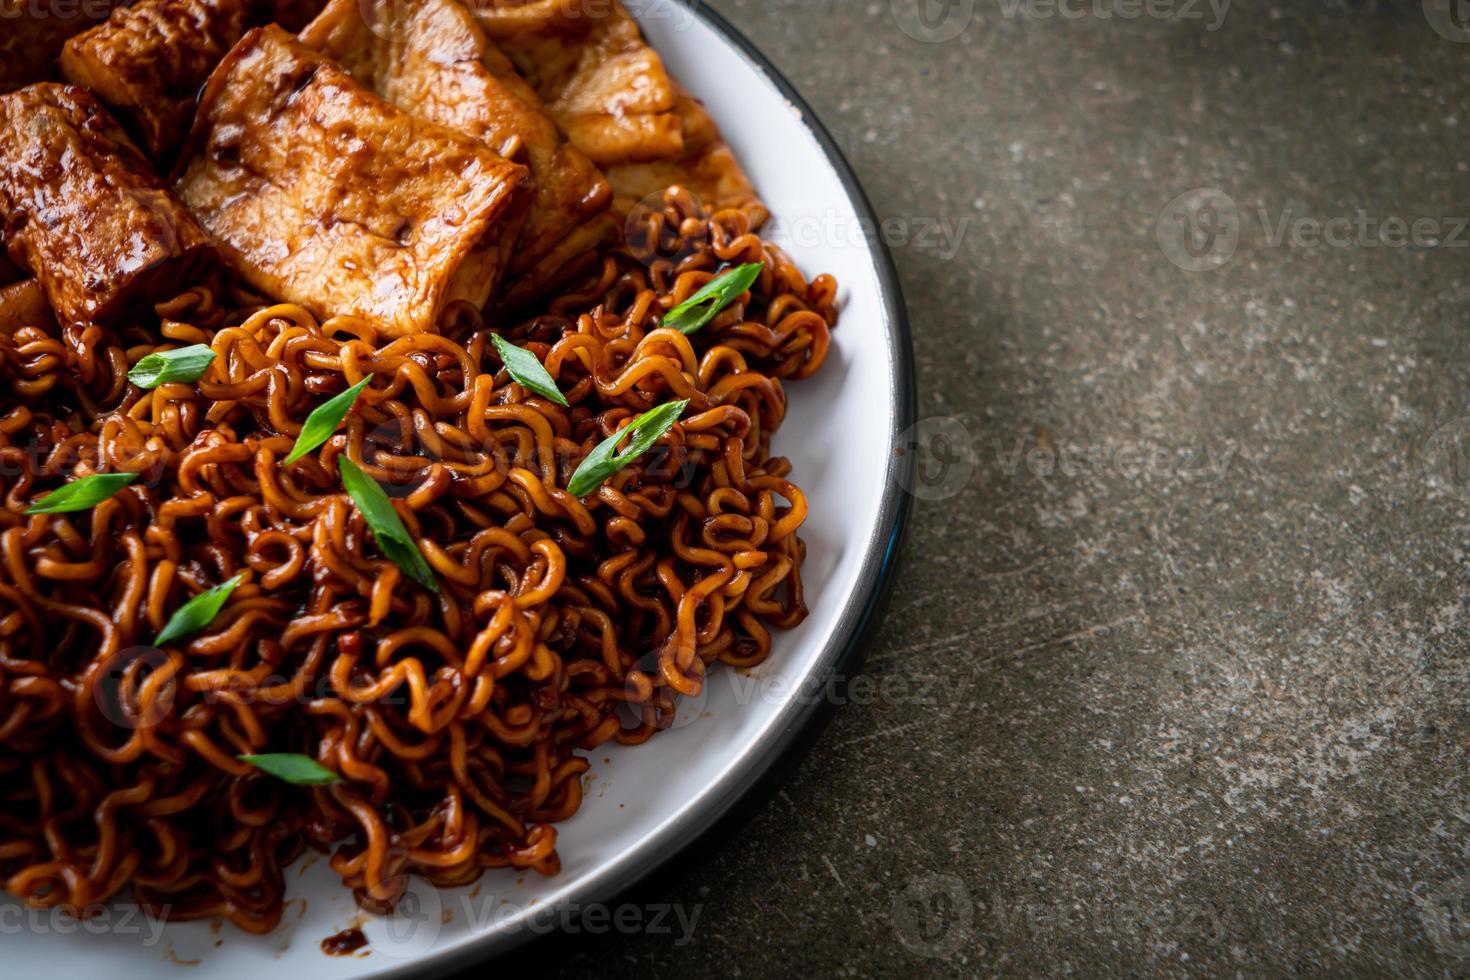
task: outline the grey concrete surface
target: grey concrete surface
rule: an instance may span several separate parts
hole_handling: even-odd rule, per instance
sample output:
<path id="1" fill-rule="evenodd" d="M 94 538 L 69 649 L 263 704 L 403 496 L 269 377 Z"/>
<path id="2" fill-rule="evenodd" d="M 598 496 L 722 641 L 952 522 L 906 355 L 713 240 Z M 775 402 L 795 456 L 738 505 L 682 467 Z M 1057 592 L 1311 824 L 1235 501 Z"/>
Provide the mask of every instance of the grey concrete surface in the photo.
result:
<path id="1" fill-rule="evenodd" d="M 693 933 L 559 936 L 528 953 L 537 973 L 554 976 L 1138 974 L 1470 974 L 1470 445 L 1470 23 L 1431 3 L 1228 4 L 1221 20 L 1204 1 L 1167 18 L 1126 0 L 953 1 L 914 21 L 920 0 L 714 0 L 800 87 L 848 153 L 881 216 L 958 231 L 953 249 L 928 240 L 894 241 L 914 326 L 926 470 L 893 602 L 866 659 L 878 693 L 842 707 L 809 756 L 749 821 L 702 847 L 637 900 L 698 911 Z"/>

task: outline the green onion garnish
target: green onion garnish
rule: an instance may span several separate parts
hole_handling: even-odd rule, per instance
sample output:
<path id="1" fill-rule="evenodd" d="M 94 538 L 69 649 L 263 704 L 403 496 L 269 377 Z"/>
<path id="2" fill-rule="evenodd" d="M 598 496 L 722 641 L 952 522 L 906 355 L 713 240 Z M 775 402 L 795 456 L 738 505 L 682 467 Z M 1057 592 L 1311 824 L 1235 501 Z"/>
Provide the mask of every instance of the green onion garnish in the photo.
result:
<path id="1" fill-rule="evenodd" d="M 686 300 L 663 316 L 661 326 L 690 334 L 704 327 L 722 310 L 748 289 L 756 280 L 763 269 L 763 262 L 740 265 L 716 277 L 694 293 Z"/>
<path id="2" fill-rule="evenodd" d="M 344 486 L 362 513 L 380 550 L 411 578 L 429 590 L 439 592 L 439 586 L 430 568 L 379 484 L 367 475 L 345 454 L 337 457 L 337 462 Z"/>
<path id="3" fill-rule="evenodd" d="M 90 475 L 71 482 L 48 494 L 29 506 L 25 514 L 67 513 L 88 510 L 112 496 L 135 480 L 139 474 L 133 473 L 109 473 Z"/>
<path id="4" fill-rule="evenodd" d="M 310 413 L 291 452 L 285 459 L 283 465 L 290 465 L 321 445 L 334 433 L 354 404 L 362 390 L 372 379 L 373 375 L 369 374 L 342 393 L 321 404 Z"/>
<path id="5" fill-rule="evenodd" d="M 565 407 L 568 403 L 543 365 L 530 351 L 510 343 L 498 334 L 491 334 L 493 343 L 511 377 L 523 386 Z"/>
<path id="6" fill-rule="evenodd" d="M 142 389 L 153 389 L 162 384 L 174 382 L 193 382 L 201 378 L 217 354 L 207 345 L 197 344 L 177 349 L 151 353 L 142 358 L 128 373 L 128 380 Z"/>
<path id="7" fill-rule="evenodd" d="M 244 581 L 245 575 L 241 573 L 221 584 L 213 587 L 193 597 L 175 612 L 154 640 L 154 646 L 161 646 L 190 636 L 202 630 L 212 622 L 232 593 Z"/>
<path id="8" fill-rule="evenodd" d="M 583 497 L 597 489 L 603 482 L 652 447 L 679 418 L 688 404 L 688 399 L 663 404 L 645 413 L 626 426 L 607 438 L 590 452 L 577 467 L 567 486 L 568 492 L 577 497 Z M 617 446 L 631 435 L 632 440 L 623 452 L 617 453 Z"/>
<path id="9" fill-rule="evenodd" d="M 297 753 L 237 754 L 237 759 L 248 763 L 266 773 L 293 785 L 322 786 L 340 781 L 338 774 L 322 766 L 309 756 Z"/>

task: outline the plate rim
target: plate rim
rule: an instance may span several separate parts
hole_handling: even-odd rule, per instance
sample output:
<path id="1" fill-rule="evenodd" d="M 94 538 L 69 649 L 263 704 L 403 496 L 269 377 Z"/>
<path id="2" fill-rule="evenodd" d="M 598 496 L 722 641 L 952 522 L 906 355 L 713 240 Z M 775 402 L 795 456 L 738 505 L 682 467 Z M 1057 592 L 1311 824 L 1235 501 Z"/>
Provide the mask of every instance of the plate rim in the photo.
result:
<path id="1" fill-rule="evenodd" d="M 809 675 L 825 683 L 859 663 L 893 584 L 894 574 L 911 514 L 914 453 L 901 452 L 905 436 L 917 423 L 916 369 L 910 324 L 897 269 L 888 245 L 878 236 L 869 236 L 892 372 L 893 421 L 878 520 L 865 546 L 857 584 Z M 813 746 L 818 728 L 831 719 L 821 700 L 792 699 L 724 777 L 706 789 L 701 800 L 680 819 L 667 824 L 628 853 L 598 869 L 575 898 L 579 905 L 606 903 L 668 865 L 696 843 L 778 766 L 788 765 Z M 877 227 L 877 215 L 854 170 L 830 132 L 795 86 L 750 39 L 704 0 L 672 0 L 707 25 L 787 99 L 833 169 L 859 218 Z M 536 938 L 528 929 L 487 933 L 465 943 L 370 976 L 384 980 L 437 977 L 500 957 Z"/>

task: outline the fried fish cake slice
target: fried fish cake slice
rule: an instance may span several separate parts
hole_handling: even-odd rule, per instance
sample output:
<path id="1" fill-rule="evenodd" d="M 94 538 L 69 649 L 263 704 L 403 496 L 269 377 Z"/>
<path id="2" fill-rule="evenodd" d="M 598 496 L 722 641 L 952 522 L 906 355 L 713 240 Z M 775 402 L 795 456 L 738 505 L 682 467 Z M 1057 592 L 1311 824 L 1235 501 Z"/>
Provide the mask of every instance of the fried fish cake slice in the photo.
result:
<path id="1" fill-rule="evenodd" d="M 145 150 L 156 161 L 170 161 L 188 131 L 199 89 L 227 52 L 247 31 L 259 5 L 251 0 L 141 0 L 114 12 L 107 22 L 66 41 L 59 60 L 66 80 L 88 88 L 131 124 Z"/>
<path id="2" fill-rule="evenodd" d="M 675 107 L 678 93 L 658 54 L 644 41 L 636 23 L 617 0 L 593 3 L 582 0 L 471 0 L 472 9 L 487 34 L 499 45 L 545 103 L 547 110 L 573 143 L 599 167 L 672 158 L 683 151 L 683 133 Z"/>
<path id="3" fill-rule="evenodd" d="M 363 84 L 406 111 L 462 132 L 528 165 L 531 188 L 524 225 L 501 245 L 511 257 L 504 300 L 519 303 L 551 289 L 616 230 L 616 222 L 596 221 L 611 206 L 611 188 L 596 167 L 562 136 L 534 93 L 503 54 L 487 38 L 459 0 L 333 0 L 298 37 L 304 44 L 333 58 Z"/>
<path id="4" fill-rule="evenodd" d="M 495 256 L 487 247 L 528 170 L 499 156 L 481 142 L 401 110 L 359 85 L 346 71 L 273 25 L 248 32 L 215 72 L 204 90 L 178 190 L 246 280 L 265 293 L 302 305 L 320 317 L 346 314 L 368 319 L 387 337 L 434 330 L 445 304 L 460 299 L 481 307 L 488 297 Z"/>
<path id="5" fill-rule="evenodd" d="M 190 278 L 211 253 L 208 237 L 190 212 L 158 176 L 112 116 L 84 88 L 56 83 L 38 83 L 0 97 L 0 214 L 11 259 L 34 276 L 62 322 L 108 322 L 139 303 L 159 298 Z"/>
<path id="6" fill-rule="evenodd" d="M 676 107 L 684 131 L 684 150 L 674 159 L 620 165 L 607 169 L 607 176 L 615 191 L 615 206 L 624 213 L 631 213 L 636 207 L 675 185 L 684 187 L 710 208 L 737 208 L 745 213 L 752 229 L 759 229 L 770 216 L 767 209 L 710 115 L 699 101 L 681 89 Z"/>
<path id="7" fill-rule="evenodd" d="M 578 147 L 603 168 L 616 193 L 615 207 L 625 212 L 671 185 L 683 186 L 713 208 L 734 207 L 744 211 L 755 229 L 769 216 L 747 175 L 704 107 L 670 77 L 658 55 L 648 46 L 634 20 L 617 0 L 589 3 L 585 0 L 467 0 L 487 33 L 501 45 L 546 102 L 552 115 Z"/>
<path id="8" fill-rule="evenodd" d="M 90 0 L 86 3 L 38 3 L 34 0 L 0 0 L 0 93 L 54 77 L 55 62 L 67 39 L 107 19 L 114 8 L 125 6 L 128 0 Z"/>
<path id="9" fill-rule="evenodd" d="M 18 330 L 28 327 L 37 327 L 49 330 L 55 327 L 54 316 L 38 281 L 34 279 L 25 279 L 0 288 L 0 333 L 9 336 Z"/>

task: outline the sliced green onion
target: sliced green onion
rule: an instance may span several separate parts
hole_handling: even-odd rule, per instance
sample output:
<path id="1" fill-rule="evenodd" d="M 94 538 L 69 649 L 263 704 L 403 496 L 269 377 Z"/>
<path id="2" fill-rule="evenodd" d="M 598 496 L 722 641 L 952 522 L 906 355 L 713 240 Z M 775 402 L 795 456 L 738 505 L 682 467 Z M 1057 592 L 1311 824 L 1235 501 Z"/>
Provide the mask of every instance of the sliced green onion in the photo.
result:
<path id="1" fill-rule="evenodd" d="M 242 573 L 221 584 L 213 587 L 192 598 L 176 611 L 154 640 L 154 646 L 161 646 L 185 638 L 201 631 L 211 623 L 233 592 L 246 578 Z"/>
<path id="2" fill-rule="evenodd" d="M 193 382 L 201 378 L 217 354 L 207 345 L 197 344 L 178 349 L 151 353 L 142 358 L 128 373 L 128 380 L 142 389 L 153 389 L 162 384 L 174 382 Z"/>
<path id="3" fill-rule="evenodd" d="M 290 465 L 328 440 L 336 430 L 353 406 L 362 390 L 373 379 L 370 373 L 359 382 L 315 408 L 309 415 L 290 454 L 285 459 L 282 465 Z"/>
<path id="4" fill-rule="evenodd" d="M 686 300 L 663 316 L 661 326 L 690 334 L 704 327 L 721 311 L 747 290 L 756 280 L 763 269 L 763 262 L 740 265 L 716 277 L 694 293 Z"/>
<path id="5" fill-rule="evenodd" d="M 135 480 L 139 474 L 133 473 L 109 473 L 90 475 L 71 482 L 48 494 L 28 507 L 25 513 L 32 514 L 67 513 L 88 510 L 112 496 Z"/>
<path id="6" fill-rule="evenodd" d="M 338 774 L 324 767 L 310 757 L 299 753 L 237 754 L 236 759 L 250 764 L 266 773 L 293 785 L 321 786 L 341 781 Z"/>
<path id="7" fill-rule="evenodd" d="M 568 403 L 543 365 L 530 351 L 512 344 L 497 334 L 492 334 L 492 341 L 508 372 L 517 383 L 567 408 Z"/>
<path id="8" fill-rule="evenodd" d="M 380 550 L 411 578 L 429 590 L 439 592 L 439 586 L 431 570 L 416 544 L 411 538 L 386 494 L 375 480 L 369 477 L 346 454 L 336 457 L 343 484 L 361 512 Z"/>
<path id="9" fill-rule="evenodd" d="M 626 466 L 653 446 L 681 416 L 688 403 L 687 399 L 663 404 L 645 413 L 600 443 L 579 464 L 567 486 L 568 493 L 582 498 L 594 491 L 608 478 Z M 617 452 L 617 446 L 631 435 L 632 440 L 623 452 Z"/>

